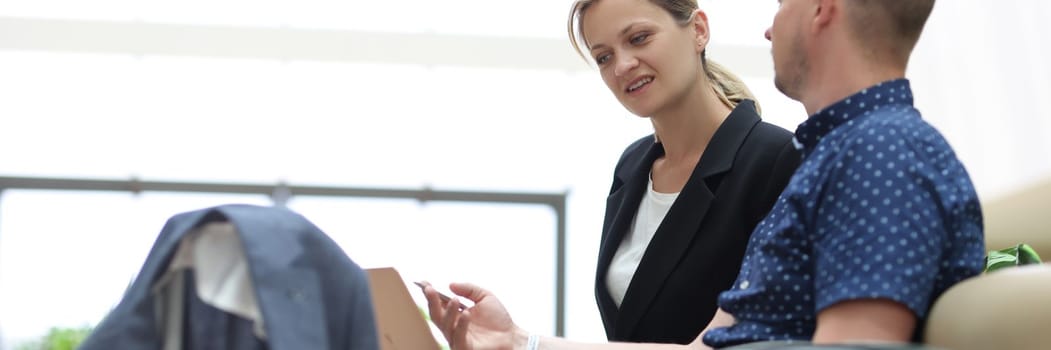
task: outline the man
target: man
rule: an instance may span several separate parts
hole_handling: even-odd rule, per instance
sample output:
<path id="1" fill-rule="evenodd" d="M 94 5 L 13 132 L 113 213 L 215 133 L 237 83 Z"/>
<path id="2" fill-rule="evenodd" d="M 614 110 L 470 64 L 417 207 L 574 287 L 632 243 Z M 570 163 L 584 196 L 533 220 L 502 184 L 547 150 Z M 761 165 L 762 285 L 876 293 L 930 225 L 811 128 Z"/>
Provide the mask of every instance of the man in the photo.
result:
<path id="1" fill-rule="evenodd" d="M 720 310 L 711 323 L 688 348 L 699 349 L 773 340 L 802 340 L 821 344 L 857 341 L 904 342 L 916 341 L 932 302 L 951 285 L 981 272 L 984 254 L 981 209 L 967 173 L 943 137 L 927 123 L 913 107 L 910 86 L 904 75 L 908 59 L 934 4 L 934 0 L 783 0 L 766 37 L 771 41 L 777 89 L 804 105 L 810 117 L 796 129 L 796 141 L 805 159 L 767 217 L 755 228 L 735 285 L 719 297 Z M 682 348 L 682 345 L 578 344 L 555 338 L 530 337 L 511 322 L 495 296 L 470 284 L 455 284 L 451 290 L 476 302 L 476 306 L 462 313 L 455 312 L 458 302 L 442 306 L 432 288 L 427 290 L 433 319 L 455 348 L 574 349 Z"/>

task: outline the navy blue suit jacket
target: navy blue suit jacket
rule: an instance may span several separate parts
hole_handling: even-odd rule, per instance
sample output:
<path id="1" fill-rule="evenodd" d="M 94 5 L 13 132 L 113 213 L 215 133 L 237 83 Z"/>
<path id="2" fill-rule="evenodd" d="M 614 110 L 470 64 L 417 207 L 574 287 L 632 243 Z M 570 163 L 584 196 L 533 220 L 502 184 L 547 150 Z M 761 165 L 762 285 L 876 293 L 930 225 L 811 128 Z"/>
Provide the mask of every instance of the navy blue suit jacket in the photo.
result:
<path id="1" fill-rule="evenodd" d="M 239 233 L 265 326 L 268 348 L 281 350 L 316 349 L 379 349 L 367 274 L 346 255 L 340 247 L 304 217 L 287 209 L 246 205 L 225 205 L 176 215 L 169 220 L 162 230 L 137 277 L 121 301 L 85 341 L 79 349 L 162 349 L 162 338 L 154 308 L 151 287 L 165 272 L 183 236 L 195 228 L 212 221 L 227 221 L 233 224 Z"/>

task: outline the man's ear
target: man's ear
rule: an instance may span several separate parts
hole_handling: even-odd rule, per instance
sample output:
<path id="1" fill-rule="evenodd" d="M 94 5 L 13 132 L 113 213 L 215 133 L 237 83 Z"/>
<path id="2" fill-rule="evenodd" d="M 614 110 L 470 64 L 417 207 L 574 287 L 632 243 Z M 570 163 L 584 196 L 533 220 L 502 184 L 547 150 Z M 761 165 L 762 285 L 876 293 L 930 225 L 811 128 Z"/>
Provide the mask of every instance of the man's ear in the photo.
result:
<path id="1" fill-rule="evenodd" d="M 828 27 L 832 21 L 834 17 L 840 15 L 841 8 L 838 0 L 816 0 L 814 3 L 812 22 L 812 31 L 815 33 Z"/>
<path id="2" fill-rule="evenodd" d="M 703 10 L 697 9 L 694 12 L 691 18 L 691 22 L 695 33 L 695 48 L 698 55 L 705 50 L 710 38 L 710 34 L 707 16 Z"/>

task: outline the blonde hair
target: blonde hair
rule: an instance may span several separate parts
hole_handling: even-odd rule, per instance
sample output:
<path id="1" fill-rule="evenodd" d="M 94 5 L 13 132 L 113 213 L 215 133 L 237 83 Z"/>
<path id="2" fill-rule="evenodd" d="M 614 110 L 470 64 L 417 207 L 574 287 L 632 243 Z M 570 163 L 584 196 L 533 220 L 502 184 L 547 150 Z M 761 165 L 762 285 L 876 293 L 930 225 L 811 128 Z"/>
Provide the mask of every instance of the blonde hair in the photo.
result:
<path id="1" fill-rule="evenodd" d="M 701 53 L 702 67 L 717 97 L 728 107 L 732 109 L 744 100 L 754 100 L 756 111 L 761 111 L 758 102 L 745 83 L 737 76 L 721 65 L 705 57 L 706 50 Z M 600 0 L 575 0 L 571 7 L 567 23 L 567 29 L 570 41 L 577 53 L 584 59 L 590 62 L 591 58 L 585 54 L 584 47 L 588 46 L 587 39 L 581 27 L 584 15 L 587 9 Z M 694 18 L 696 11 L 699 7 L 696 0 L 648 0 L 668 12 L 680 26 L 687 26 Z"/>

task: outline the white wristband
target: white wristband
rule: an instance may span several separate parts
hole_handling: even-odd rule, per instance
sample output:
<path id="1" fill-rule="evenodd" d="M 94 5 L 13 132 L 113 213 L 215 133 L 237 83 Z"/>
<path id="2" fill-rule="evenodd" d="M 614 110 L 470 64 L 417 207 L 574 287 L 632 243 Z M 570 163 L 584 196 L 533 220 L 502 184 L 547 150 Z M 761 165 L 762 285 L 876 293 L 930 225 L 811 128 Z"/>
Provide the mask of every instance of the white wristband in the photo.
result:
<path id="1" fill-rule="evenodd" d="M 535 334 L 530 334 L 527 339 L 526 350 L 538 350 L 539 348 L 539 336 Z"/>

